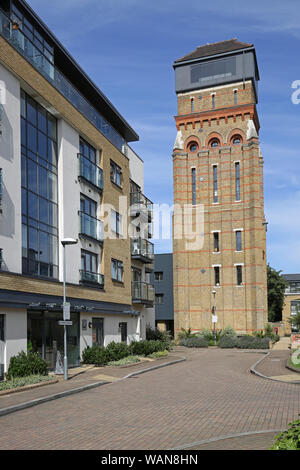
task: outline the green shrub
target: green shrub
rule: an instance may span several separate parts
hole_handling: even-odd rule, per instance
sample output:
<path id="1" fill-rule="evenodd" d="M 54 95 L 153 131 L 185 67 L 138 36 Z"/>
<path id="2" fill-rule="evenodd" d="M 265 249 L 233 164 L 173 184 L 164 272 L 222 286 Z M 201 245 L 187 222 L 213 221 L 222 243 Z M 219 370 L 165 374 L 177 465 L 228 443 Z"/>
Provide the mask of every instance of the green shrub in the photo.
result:
<path id="1" fill-rule="evenodd" d="M 93 364 L 98 366 L 102 366 L 106 365 L 109 361 L 109 356 L 104 347 L 98 346 L 100 345 L 96 345 L 92 347 L 88 347 L 83 351 L 82 356 L 83 362 L 86 364 Z"/>
<path id="2" fill-rule="evenodd" d="M 167 342 L 171 342 L 172 340 L 170 333 L 171 332 L 165 331 L 161 331 L 158 329 L 153 329 L 149 327 L 147 327 L 146 332 L 146 338 L 147 340 L 151 340 Z"/>
<path id="3" fill-rule="evenodd" d="M 226 337 L 237 337 L 237 335 L 235 331 L 232 327 L 228 326 L 221 331 L 220 335 L 220 339 Z"/>
<path id="4" fill-rule="evenodd" d="M 169 350 L 171 346 L 167 343 L 161 341 L 149 340 L 151 341 L 143 340 L 139 342 L 132 342 L 129 347 L 130 353 L 130 354 L 135 355 L 148 356 L 153 353 L 156 352 L 160 351 Z"/>
<path id="5" fill-rule="evenodd" d="M 281 433 L 275 437 L 275 441 L 270 450 L 300 450 L 300 420 L 297 420 L 289 424 L 289 429 Z"/>
<path id="6" fill-rule="evenodd" d="M 46 361 L 42 358 L 40 354 L 32 352 L 28 352 L 27 354 L 23 351 L 16 356 L 11 357 L 9 366 L 7 374 L 7 379 L 10 380 L 16 377 L 24 377 L 32 375 L 37 375 L 48 376 L 48 367 Z"/>
<path id="7" fill-rule="evenodd" d="M 181 328 L 181 330 L 178 334 L 178 338 L 180 339 L 187 338 L 191 338 L 196 337 L 196 334 L 192 333 L 192 332 L 191 328 L 186 329 L 186 330 L 183 328 Z"/>
<path id="8" fill-rule="evenodd" d="M 259 338 L 254 336 L 246 335 L 239 338 L 237 343 L 237 347 L 243 349 L 269 349 L 269 339 L 267 338 Z"/>
<path id="9" fill-rule="evenodd" d="M 208 342 L 212 340 L 214 340 L 214 334 L 211 330 L 207 329 L 202 329 L 198 334 L 197 332 L 197 337 L 200 338 L 205 338 Z"/>
<path id="10" fill-rule="evenodd" d="M 225 335 L 220 339 L 219 343 L 219 347 L 222 348 L 233 348 L 237 347 L 238 343 L 238 338 L 235 336 Z"/>
<path id="11" fill-rule="evenodd" d="M 197 348 L 206 347 L 204 348 L 208 347 L 209 343 L 209 341 L 204 337 L 198 336 L 200 337 L 190 338 L 185 338 L 181 339 L 180 343 L 178 343 L 182 346 L 189 347 L 195 347 Z"/>
<path id="12" fill-rule="evenodd" d="M 113 361 L 117 361 L 126 357 L 129 356 L 130 352 L 129 348 L 126 343 L 122 342 L 121 343 L 117 343 L 113 342 L 109 343 L 105 349 L 108 356 L 108 360 L 109 362 Z"/>

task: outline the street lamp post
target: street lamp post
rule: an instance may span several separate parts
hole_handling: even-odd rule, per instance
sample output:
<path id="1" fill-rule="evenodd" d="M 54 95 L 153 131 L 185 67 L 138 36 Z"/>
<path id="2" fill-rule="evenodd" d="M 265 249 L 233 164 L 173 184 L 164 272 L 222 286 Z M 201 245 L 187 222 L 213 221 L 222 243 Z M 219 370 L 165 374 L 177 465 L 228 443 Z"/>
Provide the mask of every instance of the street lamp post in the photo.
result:
<path id="1" fill-rule="evenodd" d="M 216 318 L 216 291 L 214 291 L 216 290 L 212 291 L 212 293 L 214 297 L 213 315 L 214 334 L 215 342 L 215 346 L 216 344 L 216 320 L 215 322 Z"/>
<path id="2" fill-rule="evenodd" d="M 66 303 L 66 262 L 65 247 L 68 245 L 74 245 L 78 243 L 78 240 L 77 240 L 70 238 L 66 238 L 60 241 L 63 247 L 63 311 L 64 311 Z M 68 369 L 67 348 L 67 326 L 65 323 L 64 328 L 64 380 L 68 380 Z M 62 319 L 65 320 L 65 318 Z"/>

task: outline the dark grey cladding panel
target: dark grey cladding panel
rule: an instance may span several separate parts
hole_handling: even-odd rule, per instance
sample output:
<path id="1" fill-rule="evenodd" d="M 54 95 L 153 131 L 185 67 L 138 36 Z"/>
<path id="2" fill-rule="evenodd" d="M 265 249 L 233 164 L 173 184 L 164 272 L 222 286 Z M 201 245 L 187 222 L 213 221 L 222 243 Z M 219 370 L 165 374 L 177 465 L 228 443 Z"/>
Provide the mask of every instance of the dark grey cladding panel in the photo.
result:
<path id="1" fill-rule="evenodd" d="M 205 88 L 248 79 L 252 79 L 257 93 L 257 81 L 259 77 L 253 50 L 248 52 L 231 55 L 227 55 L 222 57 L 202 60 L 195 60 L 186 64 L 178 65 L 175 68 L 175 82 L 176 92 L 182 92 Z"/>
<path id="2" fill-rule="evenodd" d="M 164 294 L 163 304 L 155 304 L 155 320 L 174 320 L 174 312 L 173 289 L 173 256 L 171 252 L 166 254 L 159 254 L 155 255 L 154 271 L 151 275 L 151 281 L 154 285 L 155 289 L 155 294 Z M 155 281 L 155 272 L 163 272 L 163 280 L 159 282 Z"/>

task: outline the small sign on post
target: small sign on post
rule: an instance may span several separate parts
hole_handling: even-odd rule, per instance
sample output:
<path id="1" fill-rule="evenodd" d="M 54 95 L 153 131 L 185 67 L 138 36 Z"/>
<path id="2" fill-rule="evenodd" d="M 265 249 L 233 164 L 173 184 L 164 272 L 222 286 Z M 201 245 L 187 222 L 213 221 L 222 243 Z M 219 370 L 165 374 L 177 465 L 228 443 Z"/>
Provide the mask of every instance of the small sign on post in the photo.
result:
<path id="1" fill-rule="evenodd" d="M 70 319 L 70 307 L 71 307 L 70 303 L 64 303 L 63 306 L 63 317 L 64 321 L 69 321 Z"/>
<path id="2" fill-rule="evenodd" d="M 73 322 L 72 324 L 72 321 L 67 321 L 63 320 L 65 321 L 60 321 L 58 322 L 60 326 L 72 326 Z"/>
<path id="3" fill-rule="evenodd" d="M 212 315 L 212 323 L 217 323 L 218 322 L 218 318 L 217 315 Z"/>

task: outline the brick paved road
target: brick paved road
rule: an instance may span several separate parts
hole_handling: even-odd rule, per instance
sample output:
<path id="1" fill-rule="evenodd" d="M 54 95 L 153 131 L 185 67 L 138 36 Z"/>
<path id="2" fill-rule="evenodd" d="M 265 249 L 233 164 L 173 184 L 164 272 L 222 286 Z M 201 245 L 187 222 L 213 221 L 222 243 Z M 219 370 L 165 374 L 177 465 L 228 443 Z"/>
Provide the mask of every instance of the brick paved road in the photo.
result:
<path id="1" fill-rule="evenodd" d="M 186 445 L 221 436 L 254 431 L 263 431 L 284 429 L 289 422 L 297 418 L 300 411 L 300 385 L 279 383 L 263 379 L 249 373 L 249 368 L 262 356 L 257 353 L 249 353 L 233 350 L 214 350 L 190 350 L 188 360 L 182 363 L 76 395 L 64 398 L 0 418 L 0 449 L 104 449 L 108 450 L 137 449 L 164 449 L 179 448 Z M 266 436 L 263 447 L 268 448 L 273 435 Z M 261 448 L 254 437 L 251 445 Z M 239 447 L 239 440 L 234 440 L 235 449 Z M 241 449 L 247 438 L 241 437 Z M 214 447 L 221 448 L 219 441 Z"/>

